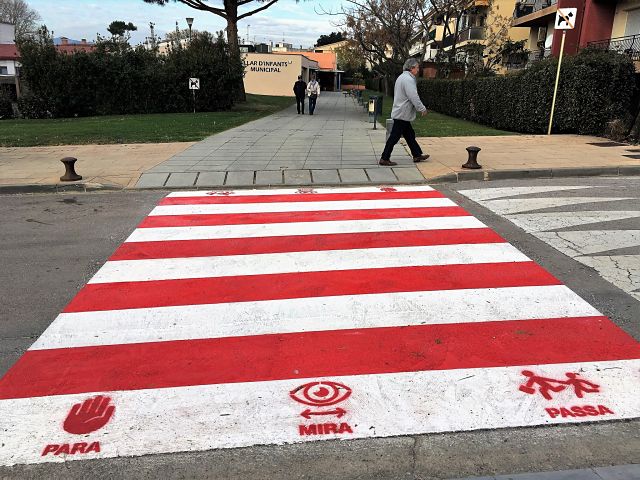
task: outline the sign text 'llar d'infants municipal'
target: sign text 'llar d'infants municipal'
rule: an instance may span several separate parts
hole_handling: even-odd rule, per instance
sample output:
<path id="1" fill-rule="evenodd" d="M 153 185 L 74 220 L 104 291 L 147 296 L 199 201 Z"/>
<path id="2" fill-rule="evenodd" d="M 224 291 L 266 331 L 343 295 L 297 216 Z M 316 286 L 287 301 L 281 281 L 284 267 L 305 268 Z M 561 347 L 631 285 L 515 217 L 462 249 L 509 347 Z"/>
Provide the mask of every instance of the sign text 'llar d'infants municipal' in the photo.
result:
<path id="1" fill-rule="evenodd" d="M 281 73 L 281 69 L 287 67 L 293 63 L 292 61 L 279 61 L 254 60 L 250 61 L 245 61 L 244 64 L 245 68 L 249 68 L 249 71 L 254 72 L 264 72 L 268 73 L 272 72 Z"/>

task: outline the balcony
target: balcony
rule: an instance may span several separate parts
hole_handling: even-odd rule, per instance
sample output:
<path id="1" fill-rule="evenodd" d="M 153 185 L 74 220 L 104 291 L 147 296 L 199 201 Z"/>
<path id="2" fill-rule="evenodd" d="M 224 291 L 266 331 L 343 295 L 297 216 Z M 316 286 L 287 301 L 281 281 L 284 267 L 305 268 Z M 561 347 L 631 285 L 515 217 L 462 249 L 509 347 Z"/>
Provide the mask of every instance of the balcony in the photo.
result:
<path id="1" fill-rule="evenodd" d="M 515 8 L 513 14 L 513 19 L 512 26 L 546 26 L 548 22 L 548 18 L 547 17 L 555 13 L 557 9 L 557 0 L 522 0 L 515 3 Z"/>
<path id="2" fill-rule="evenodd" d="M 588 43 L 588 47 L 617 52 L 628 56 L 635 61 L 640 61 L 640 35 L 630 35 L 632 36 L 620 37 L 599 41 L 591 42 Z"/>
<path id="3" fill-rule="evenodd" d="M 483 40 L 485 36 L 485 27 L 470 27 L 460 31 L 459 33 L 458 44 L 466 41 L 470 41 Z"/>

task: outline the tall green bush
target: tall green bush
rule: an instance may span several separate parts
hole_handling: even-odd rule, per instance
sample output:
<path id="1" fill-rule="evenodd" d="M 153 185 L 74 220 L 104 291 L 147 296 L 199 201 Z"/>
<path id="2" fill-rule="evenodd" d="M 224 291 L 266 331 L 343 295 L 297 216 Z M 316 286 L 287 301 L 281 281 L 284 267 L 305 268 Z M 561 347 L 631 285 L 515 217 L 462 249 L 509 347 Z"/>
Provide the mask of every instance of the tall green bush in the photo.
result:
<path id="1" fill-rule="evenodd" d="M 424 105 L 433 110 L 500 129 L 528 133 L 546 133 L 551 106 L 557 65 L 557 59 L 551 58 L 536 63 L 524 71 L 509 75 L 458 80 L 420 80 L 417 86 Z M 631 103 L 635 88 L 633 62 L 626 56 L 611 52 L 595 50 L 583 50 L 577 55 L 565 58 L 563 62 L 554 117 L 554 131 L 559 133 L 600 134 L 604 133 L 608 122 L 618 119 L 630 125 L 632 116 Z"/>
<path id="2" fill-rule="evenodd" d="M 132 48 L 126 42 L 101 39 L 93 52 L 60 53 L 56 50 L 47 32 L 43 31 L 37 38 L 23 40 L 19 45 L 22 67 L 21 74 L 26 96 L 19 102 L 21 113 L 27 117 L 67 117 L 97 115 L 187 112 L 194 110 L 192 93 L 188 88 L 188 78 L 200 77 L 200 89 L 196 94 L 196 107 L 200 112 L 231 109 L 235 97 L 232 93 L 242 78 L 242 67 L 239 60 L 231 58 L 227 45 L 220 36 L 214 37 L 208 33 L 197 33 L 186 47 L 176 46 L 165 55 L 140 47 Z"/>

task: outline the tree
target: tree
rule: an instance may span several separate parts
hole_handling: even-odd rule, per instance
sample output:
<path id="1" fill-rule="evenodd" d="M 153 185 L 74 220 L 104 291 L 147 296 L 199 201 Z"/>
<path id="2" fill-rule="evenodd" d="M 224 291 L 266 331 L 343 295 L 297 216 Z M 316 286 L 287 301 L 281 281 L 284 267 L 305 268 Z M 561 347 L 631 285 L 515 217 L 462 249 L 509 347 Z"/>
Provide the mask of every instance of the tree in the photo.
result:
<path id="1" fill-rule="evenodd" d="M 426 0 L 346 0 L 340 12 L 332 14 L 343 17 L 339 25 L 345 32 L 348 39 L 352 40 L 356 52 L 371 66 L 372 72 L 383 79 L 385 93 L 390 93 L 392 83 L 402 70 L 402 65 L 409 56 L 413 40 L 418 35 L 421 26 L 420 19 Z"/>
<path id="2" fill-rule="evenodd" d="M 209 12 L 219 16 L 226 20 L 227 24 L 227 39 L 231 56 L 241 62 L 240 52 L 238 38 L 238 21 L 264 10 L 275 4 L 279 0 L 169 0 L 142 0 L 146 3 L 157 4 L 163 6 L 173 1 L 184 4 L 194 9 Z M 244 101 L 246 97 L 242 80 L 238 86 L 238 95 L 240 100 Z M 250 9 L 258 4 L 262 6 Z M 246 8 L 249 10 L 240 12 Z"/>
<path id="3" fill-rule="evenodd" d="M 129 32 L 136 31 L 137 28 L 132 22 L 126 23 L 123 21 L 114 21 L 108 26 L 107 31 L 115 37 L 125 37 L 125 35 L 129 35 Z"/>
<path id="4" fill-rule="evenodd" d="M 316 47 L 318 47 L 334 43 L 339 42 L 345 39 L 341 32 L 332 32 L 328 35 L 321 35 L 318 39 L 316 43 Z"/>
<path id="5" fill-rule="evenodd" d="M 27 3 L 23 0 L 0 0 L 0 21 L 15 25 L 15 35 L 17 40 L 25 36 L 34 34 L 37 29 L 37 23 L 41 18 L 37 11 L 29 7 Z"/>

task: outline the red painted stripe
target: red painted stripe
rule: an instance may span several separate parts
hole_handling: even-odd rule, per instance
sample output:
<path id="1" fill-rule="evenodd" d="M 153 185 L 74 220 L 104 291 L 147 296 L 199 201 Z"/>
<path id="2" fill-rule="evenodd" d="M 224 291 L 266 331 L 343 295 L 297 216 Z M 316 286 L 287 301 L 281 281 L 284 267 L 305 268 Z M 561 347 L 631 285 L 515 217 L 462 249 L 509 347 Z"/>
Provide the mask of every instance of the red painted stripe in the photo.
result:
<path id="1" fill-rule="evenodd" d="M 298 194 L 260 195 L 253 196 L 241 195 L 217 196 L 171 197 L 165 197 L 158 205 L 185 205 L 208 204 L 233 204 L 256 203 L 277 203 L 331 201 L 364 200 L 416 199 L 429 198 L 444 198 L 443 194 L 435 190 L 433 191 L 413 191 L 342 193 Z"/>
<path id="2" fill-rule="evenodd" d="M 426 207 L 428 208 L 386 209 L 327 211 L 297 212 L 252 213 L 244 214 L 205 214 L 183 215 L 162 215 L 146 217 L 139 226 L 140 228 L 224 225 L 275 223 L 308 222 L 355 220 L 406 218 L 446 217 L 459 216 L 471 216 L 465 210 L 459 207 Z"/>
<path id="3" fill-rule="evenodd" d="M 65 308 L 65 312 L 112 310 L 202 304 L 210 304 L 295 298 L 415 291 L 526 286 L 561 285 L 557 279 L 533 262 L 515 262 L 511 263 L 496 263 L 367 269 L 337 270 L 322 272 L 311 272 L 154 281 L 87 284 Z"/>
<path id="4" fill-rule="evenodd" d="M 421 371 L 618 360 L 640 358 L 640 344 L 605 317 L 581 317 L 534 320 L 342 330 L 121 345 L 28 351 L 0 382 L 0 399 L 97 392 L 295 379 Z"/>
<path id="5" fill-rule="evenodd" d="M 505 242 L 498 234 L 487 228 L 480 229 L 459 229 L 424 231 L 382 232 L 373 232 L 342 234 L 310 235 L 223 239 L 135 242 L 122 244 L 109 260 L 121 260 L 137 260 L 142 259 L 240 255 L 292 252 L 338 250 L 416 246 L 491 243 Z"/>

